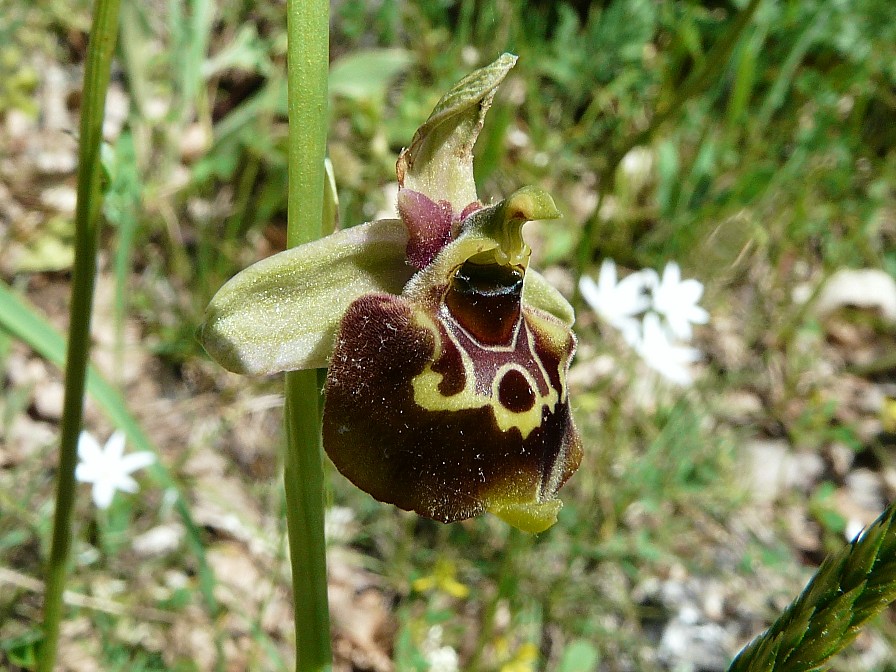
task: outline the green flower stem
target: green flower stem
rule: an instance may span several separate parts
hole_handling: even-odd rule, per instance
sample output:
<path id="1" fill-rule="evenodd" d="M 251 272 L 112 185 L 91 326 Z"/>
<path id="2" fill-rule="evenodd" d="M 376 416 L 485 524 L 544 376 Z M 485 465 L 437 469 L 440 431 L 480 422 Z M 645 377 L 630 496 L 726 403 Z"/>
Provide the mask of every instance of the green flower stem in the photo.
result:
<path id="1" fill-rule="evenodd" d="M 331 659 L 324 529 L 324 487 L 316 370 L 290 372 L 286 376 L 286 427 L 287 441 L 284 472 L 290 557 L 292 567 L 296 640 L 296 672 L 316 672 L 331 669 Z M 288 246 L 295 246 L 320 238 L 324 195 L 324 160 L 326 151 L 329 6 L 327 0 L 287 0 L 289 151 Z"/>
<path id="2" fill-rule="evenodd" d="M 118 26 L 119 0 L 96 0 L 86 65 L 80 127 L 79 163 L 77 179 L 77 203 L 75 217 L 75 256 L 73 269 L 69 335 L 65 379 L 65 390 L 53 532 L 47 575 L 44 610 L 44 636 L 37 667 L 38 672 L 51 672 L 55 664 L 62 611 L 62 600 L 72 539 L 71 524 L 75 490 L 74 474 L 77 461 L 77 445 L 82 423 L 83 402 L 89 353 L 89 337 L 95 279 L 100 207 L 102 198 L 100 152 L 105 100 Z"/>

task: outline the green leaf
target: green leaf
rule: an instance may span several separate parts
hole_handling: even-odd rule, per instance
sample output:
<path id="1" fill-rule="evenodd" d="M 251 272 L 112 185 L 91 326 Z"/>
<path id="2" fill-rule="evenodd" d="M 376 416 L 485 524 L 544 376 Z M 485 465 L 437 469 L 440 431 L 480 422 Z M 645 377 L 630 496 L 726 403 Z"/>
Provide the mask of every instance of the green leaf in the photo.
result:
<path id="1" fill-rule="evenodd" d="M 791 604 L 774 624 L 742 650 L 729 667 L 729 672 L 804 672 L 817 669 L 852 641 L 865 621 L 878 613 L 896 597 L 896 528 L 893 524 L 896 508 L 894 503 L 856 540 L 825 560 L 802 594 Z"/>
<path id="2" fill-rule="evenodd" d="M 332 64 L 329 75 L 329 94 L 335 96 L 341 96 L 355 100 L 368 100 L 384 97 L 391 80 L 405 70 L 414 60 L 412 54 L 406 50 L 398 48 L 389 49 L 373 49 L 354 52 L 341 58 Z"/>
<path id="3" fill-rule="evenodd" d="M 445 200 L 458 212 L 477 200 L 473 171 L 473 159 L 472 150 L 497 88 L 517 60 L 516 56 L 505 53 L 491 64 L 472 73 L 460 81 L 440 99 L 427 121 L 419 127 L 408 148 L 400 154 L 397 166 L 398 181 L 401 186 L 424 194 L 434 201 Z"/>
<path id="4" fill-rule="evenodd" d="M 379 220 L 332 234 L 322 239 L 290 249 L 262 260 L 242 271 L 223 286 L 211 301 L 199 334 L 200 341 L 211 356 L 232 372 L 257 375 L 293 370 L 326 367 L 337 327 L 348 306 L 360 296 L 373 292 L 400 293 L 414 270 L 405 262 L 407 231 L 400 220 Z"/>
<path id="5" fill-rule="evenodd" d="M 597 650 L 588 642 L 584 640 L 573 640 L 565 650 L 558 666 L 558 672 L 590 672 L 596 669 L 599 661 L 599 656 Z"/>

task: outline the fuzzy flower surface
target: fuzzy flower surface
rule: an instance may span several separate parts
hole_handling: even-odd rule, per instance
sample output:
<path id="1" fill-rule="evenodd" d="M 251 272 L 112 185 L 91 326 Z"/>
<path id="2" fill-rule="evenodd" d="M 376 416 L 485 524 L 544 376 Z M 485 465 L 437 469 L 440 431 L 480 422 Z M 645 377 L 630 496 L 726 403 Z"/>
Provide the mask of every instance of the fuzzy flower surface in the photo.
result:
<path id="1" fill-rule="evenodd" d="M 90 432 L 82 431 L 79 437 L 78 448 L 79 463 L 76 468 L 75 477 L 79 482 L 92 484 L 92 498 L 96 506 L 101 509 L 106 509 L 110 506 L 117 491 L 132 493 L 138 492 L 138 484 L 131 475 L 136 471 L 146 467 L 155 461 L 155 456 L 148 452 L 125 454 L 125 434 L 119 430 L 112 434 L 102 447 Z"/>

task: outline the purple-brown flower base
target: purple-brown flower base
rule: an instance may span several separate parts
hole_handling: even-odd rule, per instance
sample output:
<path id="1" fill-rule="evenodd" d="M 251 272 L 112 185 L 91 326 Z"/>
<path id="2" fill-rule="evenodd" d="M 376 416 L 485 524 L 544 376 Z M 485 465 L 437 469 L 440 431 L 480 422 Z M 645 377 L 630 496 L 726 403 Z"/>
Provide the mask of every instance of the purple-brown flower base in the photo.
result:
<path id="1" fill-rule="evenodd" d="M 552 315 L 524 306 L 510 340 L 498 345 L 477 343 L 441 302 L 419 303 L 403 297 L 377 293 L 361 297 L 350 306 L 341 323 L 327 381 L 323 428 L 324 447 L 335 465 L 348 479 L 377 499 L 446 523 L 473 517 L 487 511 L 528 532 L 541 532 L 553 524 L 561 506 L 556 492 L 578 467 L 583 450 L 571 417 L 565 387 L 565 374 L 575 346 L 570 330 Z"/>

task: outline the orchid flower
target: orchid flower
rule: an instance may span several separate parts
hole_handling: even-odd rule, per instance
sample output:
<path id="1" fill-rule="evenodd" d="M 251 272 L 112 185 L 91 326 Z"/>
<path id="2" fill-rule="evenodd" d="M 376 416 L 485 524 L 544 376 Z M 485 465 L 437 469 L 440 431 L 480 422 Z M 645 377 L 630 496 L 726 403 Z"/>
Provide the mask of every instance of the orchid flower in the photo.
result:
<path id="1" fill-rule="evenodd" d="M 199 337 L 209 354 L 230 371 L 254 375 L 328 366 L 322 428 L 324 449 L 342 474 L 377 499 L 446 523 L 490 512 L 525 531 L 540 532 L 554 523 L 561 504 L 556 492 L 580 464 L 582 445 L 570 413 L 566 376 L 575 347 L 572 306 L 529 265 L 530 250 L 521 235 L 524 222 L 560 216 L 550 196 L 538 187 L 526 187 L 492 206 L 479 202 L 473 178 L 472 149 L 496 89 L 517 59 L 506 54 L 460 81 L 439 102 L 397 161 L 399 218 L 374 221 L 277 254 L 242 271 L 221 288 L 210 304 Z"/>

